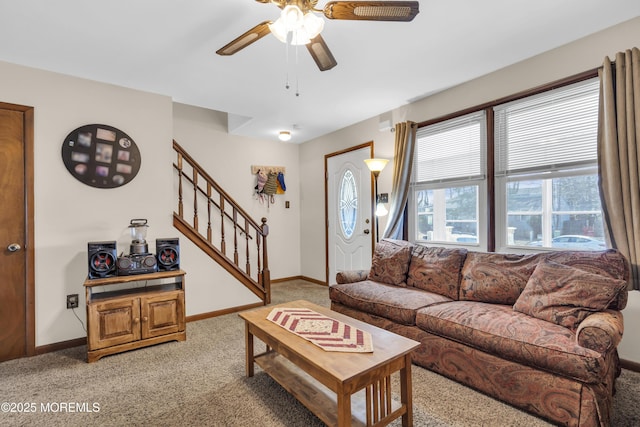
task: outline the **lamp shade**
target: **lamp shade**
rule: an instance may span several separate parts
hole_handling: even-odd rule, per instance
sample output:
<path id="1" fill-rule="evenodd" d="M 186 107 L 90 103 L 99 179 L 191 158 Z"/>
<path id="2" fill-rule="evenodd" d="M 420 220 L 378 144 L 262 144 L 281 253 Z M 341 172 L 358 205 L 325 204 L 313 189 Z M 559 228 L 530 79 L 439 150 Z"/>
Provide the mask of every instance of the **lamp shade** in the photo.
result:
<path id="1" fill-rule="evenodd" d="M 287 34 L 288 32 L 282 19 L 278 19 L 270 25 L 269 23 L 269 28 L 271 32 L 277 39 L 283 43 L 287 43 Z"/>
<path id="2" fill-rule="evenodd" d="M 390 160 L 386 159 L 373 158 L 371 159 L 365 159 L 364 161 L 371 172 L 378 172 L 382 171 L 388 162 Z"/>
<path id="3" fill-rule="evenodd" d="M 294 31 L 300 28 L 303 24 L 303 20 L 304 16 L 302 12 L 298 6 L 292 5 L 288 5 L 282 10 L 280 19 L 282 19 L 285 27 L 287 31 Z"/>
<path id="4" fill-rule="evenodd" d="M 320 34 L 323 29 L 324 25 L 324 20 L 321 18 L 310 12 L 309 12 L 304 15 L 304 29 L 306 30 L 307 36 L 311 39 L 315 38 L 319 34 Z"/>
<path id="5" fill-rule="evenodd" d="M 386 208 L 383 203 L 378 203 L 376 208 L 375 215 L 378 217 L 382 216 L 386 216 L 388 214 L 388 210 Z"/>

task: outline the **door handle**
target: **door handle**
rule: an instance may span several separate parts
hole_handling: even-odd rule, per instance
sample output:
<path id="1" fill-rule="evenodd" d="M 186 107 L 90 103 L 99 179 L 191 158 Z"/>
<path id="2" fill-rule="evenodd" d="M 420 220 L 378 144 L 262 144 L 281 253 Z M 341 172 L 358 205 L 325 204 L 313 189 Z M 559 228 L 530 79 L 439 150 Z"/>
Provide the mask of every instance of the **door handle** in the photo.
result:
<path id="1" fill-rule="evenodd" d="M 7 246 L 7 250 L 10 252 L 16 252 L 20 250 L 21 248 L 21 247 L 18 243 L 14 243 Z"/>
<path id="2" fill-rule="evenodd" d="M 370 230 L 369 229 L 365 229 L 364 232 L 364 234 L 369 234 L 370 232 Z"/>

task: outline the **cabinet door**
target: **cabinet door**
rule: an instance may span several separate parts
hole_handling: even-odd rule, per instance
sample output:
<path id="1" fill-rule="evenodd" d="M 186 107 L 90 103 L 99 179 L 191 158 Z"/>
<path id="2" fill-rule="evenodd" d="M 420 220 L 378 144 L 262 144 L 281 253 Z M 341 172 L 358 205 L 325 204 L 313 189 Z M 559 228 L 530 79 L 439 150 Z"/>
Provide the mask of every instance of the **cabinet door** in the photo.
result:
<path id="1" fill-rule="evenodd" d="M 179 291 L 163 292 L 149 296 L 141 297 L 142 327 L 142 338 L 144 339 L 177 332 L 184 331 L 185 325 L 184 291 L 180 290 Z"/>
<path id="2" fill-rule="evenodd" d="M 88 350 L 94 350 L 139 340 L 141 336 L 140 321 L 140 298 L 120 298 L 102 302 L 95 302 L 88 305 Z"/>

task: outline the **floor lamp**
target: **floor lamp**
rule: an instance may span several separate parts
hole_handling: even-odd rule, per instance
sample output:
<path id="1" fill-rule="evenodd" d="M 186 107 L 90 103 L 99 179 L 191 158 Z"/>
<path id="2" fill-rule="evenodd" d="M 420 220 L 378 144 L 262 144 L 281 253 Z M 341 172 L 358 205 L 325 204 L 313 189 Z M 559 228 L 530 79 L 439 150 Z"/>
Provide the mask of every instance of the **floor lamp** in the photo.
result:
<path id="1" fill-rule="evenodd" d="M 380 241 L 379 240 L 379 233 L 378 216 L 383 213 L 379 209 L 378 179 L 379 174 L 385 167 L 389 160 L 387 159 L 379 159 L 373 158 L 364 160 L 368 168 L 374 176 L 375 191 L 376 211 L 375 220 L 376 232 L 376 242 Z M 381 207 L 384 208 L 384 206 Z"/>

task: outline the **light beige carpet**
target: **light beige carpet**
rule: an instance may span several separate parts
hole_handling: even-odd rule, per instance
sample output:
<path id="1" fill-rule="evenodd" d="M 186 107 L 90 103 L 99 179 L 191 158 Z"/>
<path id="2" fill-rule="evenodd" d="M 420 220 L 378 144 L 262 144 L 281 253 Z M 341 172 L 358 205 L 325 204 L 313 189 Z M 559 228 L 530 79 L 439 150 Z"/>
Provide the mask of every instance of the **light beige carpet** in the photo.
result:
<path id="1" fill-rule="evenodd" d="M 255 377 L 246 378 L 244 363 L 244 323 L 235 313 L 215 318 L 189 323 L 187 327 L 187 341 L 168 343 L 106 357 L 93 364 L 86 363 L 86 348 L 82 346 L 39 356 L 0 363 L 0 402 L 10 402 L 35 411 L 26 413 L 0 412 L 0 426 L 254 426 L 323 426 L 321 422 L 258 368 Z M 546 422 L 421 368 L 413 366 L 414 417 L 416 426 L 546 426 Z M 618 383 L 613 426 L 640 426 L 640 412 L 636 400 L 640 393 L 640 374 L 624 370 Z M 306 299 L 324 306 L 329 305 L 326 287 L 299 280 L 273 285 L 273 304 L 299 299 Z"/>

